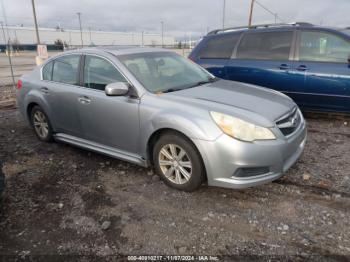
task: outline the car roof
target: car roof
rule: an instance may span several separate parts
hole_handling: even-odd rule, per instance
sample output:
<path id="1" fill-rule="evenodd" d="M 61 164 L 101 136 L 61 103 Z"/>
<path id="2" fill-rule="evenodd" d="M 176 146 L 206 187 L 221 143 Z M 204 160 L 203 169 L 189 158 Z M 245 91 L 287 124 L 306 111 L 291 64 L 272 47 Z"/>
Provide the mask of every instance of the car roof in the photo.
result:
<path id="1" fill-rule="evenodd" d="M 67 53 L 85 53 L 83 52 L 90 53 L 97 53 L 95 54 L 102 53 L 107 53 L 112 54 L 117 56 L 120 55 L 135 54 L 139 53 L 158 52 L 171 52 L 170 50 L 166 49 L 149 47 L 145 47 L 125 46 L 99 46 L 95 47 L 92 47 L 77 49 L 64 52 Z"/>
<path id="2" fill-rule="evenodd" d="M 221 29 L 214 30 L 208 33 L 207 37 L 218 35 L 230 34 L 246 32 L 247 31 L 273 31 L 290 30 L 296 28 L 301 29 L 322 30 L 335 31 L 341 32 L 345 30 L 344 28 L 336 27 L 331 27 L 314 25 L 306 22 L 298 22 L 294 23 L 290 23 L 270 24 L 255 25 L 248 27 L 249 26 L 236 27 Z"/>

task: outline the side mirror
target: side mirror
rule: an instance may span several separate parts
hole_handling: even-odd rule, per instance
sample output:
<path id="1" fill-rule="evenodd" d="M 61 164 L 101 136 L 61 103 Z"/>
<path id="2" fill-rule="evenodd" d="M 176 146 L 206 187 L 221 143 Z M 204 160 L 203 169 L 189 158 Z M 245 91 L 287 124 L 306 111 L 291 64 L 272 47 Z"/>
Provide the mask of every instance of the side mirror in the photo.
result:
<path id="1" fill-rule="evenodd" d="M 350 67 L 350 53 L 348 57 L 348 63 Z"/>
<path id="2" fill-rule="evenodd" d="M 115 82 L 117 83 L 112 83 L 108 84 L 105 88 L 105 94 L 108 96 L 122 96 L 126 95 L 129 91 L 129 87 L 127 83 L 123 82 Z"/>

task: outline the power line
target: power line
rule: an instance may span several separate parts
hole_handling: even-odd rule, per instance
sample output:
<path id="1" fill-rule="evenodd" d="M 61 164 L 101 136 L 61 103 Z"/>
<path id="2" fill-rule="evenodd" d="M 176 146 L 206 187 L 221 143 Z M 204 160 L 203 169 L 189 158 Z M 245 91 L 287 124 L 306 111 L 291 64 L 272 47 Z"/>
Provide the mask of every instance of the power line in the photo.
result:
<path id="1" fill-rule="evenodd" d="M 275 17 L 275 22 L 277 22 L 277 18 L 280 22 L 285 22 L 284 20 L 279 17 L 277 13 L 274 12 L 262 4 L 256 0 L 255 1 L 255 3 L 258 5 L 266 11 Z"/>
<path id="2" fill-rule="evenodd" d="M 225 20 L 226 6 L 226 0 L 223 0 L 223 20 L 222 22 L 223 26 L 223 30 L 225 27 Z"/>

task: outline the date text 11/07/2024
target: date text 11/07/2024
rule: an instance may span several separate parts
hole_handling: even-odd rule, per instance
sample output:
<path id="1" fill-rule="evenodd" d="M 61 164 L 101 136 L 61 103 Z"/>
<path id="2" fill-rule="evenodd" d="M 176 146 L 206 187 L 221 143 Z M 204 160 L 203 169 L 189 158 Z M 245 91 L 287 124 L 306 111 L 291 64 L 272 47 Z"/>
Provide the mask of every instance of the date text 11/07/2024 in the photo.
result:
<path id="1" fill-rule="evenodd" d="M 196 256 L 168 256 L 156 255 L 154 256 L 151 255 L 147 256 L 128 256 L 128 261 L 219 261 L 219 258 L 216 256 L 208 256 L 204 255 Z"/>

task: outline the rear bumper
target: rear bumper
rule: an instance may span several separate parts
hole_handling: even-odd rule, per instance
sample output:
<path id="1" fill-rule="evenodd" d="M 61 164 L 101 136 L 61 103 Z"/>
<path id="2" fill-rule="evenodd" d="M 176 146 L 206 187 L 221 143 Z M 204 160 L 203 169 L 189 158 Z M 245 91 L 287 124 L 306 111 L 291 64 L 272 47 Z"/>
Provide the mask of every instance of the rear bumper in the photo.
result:
<path id="1" fill-rule="evenodd" d="M 250 187 L 268 183 L 281 177 L 298 159 L 301 155 L 305 147 L 307 134 L 305 122 L 303 121 L 297 132 L 288 138 L 266 141 L 259 141 L 252 143 L 248 143 L 236 140 L 224 134 L 214 141 L 210 141 L 196 140 L 195 143 L 201 153 L 206 168 L 208 181 L 208 186 L 215 186 L 238 189 Z M 268 170 L 258 175 L 248 176 L 235 176 L 242 169 L 246 170 L 255 169 Z"/>

